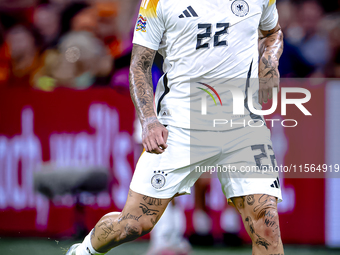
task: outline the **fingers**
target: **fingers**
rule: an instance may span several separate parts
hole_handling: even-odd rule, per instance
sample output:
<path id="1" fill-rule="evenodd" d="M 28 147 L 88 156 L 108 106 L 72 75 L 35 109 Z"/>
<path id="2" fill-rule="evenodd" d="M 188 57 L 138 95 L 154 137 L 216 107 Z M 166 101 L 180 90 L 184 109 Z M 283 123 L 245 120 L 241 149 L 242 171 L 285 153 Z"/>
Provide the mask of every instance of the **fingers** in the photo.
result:
<path id="1" fill-rule="evenodd" d="M 259 95 L 259 100 L 258 100 L 261 105 L 264 103 L 266 103 L 273 98 L 273 88 L 277 88 L 277 94 L 279 91 L 279 85 L 278 78 L 277 80 L 268 82 L 265 82 L 260 80 L 258 95 Z"/>
<path id="2" fill-rule="evenodd" d="M 279 87 L 280 82 L 280 78 L 277 78 L 275 81 L 274 87 L 278 88 L 277 89 L 277 93 L 279 93 L 280 89 L 280 85 Z"/>
<path id="3" fill-rule="evenodd" d="M 156 136 L 156 140 L 157 148 L 162 151 L 161 152 L 162 154 L 164 151 L 168 146 L 166 143 L 168 136 L 168 131 L 164 126 L 164 128 L 162 128 L 161 132 Z"/>
<path id="4" fill-rule="evenodd" d="M 268 101 L 268 99 L 269 89 L 263 89 L 262 92 L 263 103 L 267 103 Z"/>
<path id="5" fill-rule="evenodd" d="M 259 104 L 267 103 L 268 102 L 268 98 L 269 90 L 267 89 L 259 89 Z"/>
<path id="6" fill-rule="evenodd" d="M 258 100 L 261 105 L 263 104 L 261 103 L 267 103 L 268 101 L 269 100 L 273 99 L 273 88 L 268 88 L 270 89 L 259 89 L 259 100 Z M 277 86 L 273 87 L 276 88 L 277 88 L 276 92 L 278 95 L 280 88 L 281 87 Z"/>
<path id="7" fill-rule="evenodd" d="M 268 99 L 272 99 L 273 91 L 271 88 L 269 89 L 268 90 Z"/>
<path id="8" fill-rule="evenodd" d="M 263 57 L 261 63 L 260 61 L 259 70 L 259 102 L 262 106 L 263 103 L 267 103 L 268 101 L 269 100 L 273 98 L 273 91 L 272 91 L 274 87 L 279 87 L 279 82 L 280 76 L 279 72 L 277 68 L 278 64 L 273 62 L 272 61 L 272 60 L 269 55 L 268 60 L 264 58 Z"/>
<path id="9" fill-rule="evenodd" d="M 163 150 L 165 150 L 168 146 L 164 140 L 163 136 L 160 134 L 157 138 L 156 136 L 156 140 L 158 147 L 159 147 Z"/>
<path id="10" fill-rule="evenodd" d="M 166 143 L 168 136 L 168 130 L 163 126 L 160 128 L 155 128 L 154 130 L 150 130 L 145 136 L 143 139 L 143 145 L 146 151 L 150 153 L 159 154 L 163 153 L 168 146 Z"/>
<path id="11" fill-rule="evenodd" d="M 152 138 L 147 138 L 143 143 L 143 145 L 145 149 L 146 152 L 157 154 L 160 154 L 164 152 L 164 149 L 157 145 L 157 144 L 156 140 L 152 140 Z"/>
<path id="12" fill-rule="evenodd" d="M 148 140 L 147 139 L 143 139 L 143 146 L 146 152 L 150 152 L 152 149 L 152 148 Z"/>
<path id="13" fill-rule="evenodd" d="M 168 131 L 165 127 L 162 133 L 164 142 L 166 143 L 168 138 Z"/>
<path id="14" fill-rule="evenodd" d="M 155 140 L 151 140 L 151 143 L 150 141 L 152 148 L 151 153 L 160 154 L 164 152 L 164 149 L 162 147 L 158 146 L 157 141 Z"/>

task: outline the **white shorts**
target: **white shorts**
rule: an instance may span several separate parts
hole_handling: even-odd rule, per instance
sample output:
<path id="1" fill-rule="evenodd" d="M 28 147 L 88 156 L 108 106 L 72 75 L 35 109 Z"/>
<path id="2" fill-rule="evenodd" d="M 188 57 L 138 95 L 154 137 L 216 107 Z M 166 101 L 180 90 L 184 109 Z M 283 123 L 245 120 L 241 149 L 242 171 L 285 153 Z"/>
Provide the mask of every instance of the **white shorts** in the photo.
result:
<path id="1" fill-rule="evenodd" d="M 278 198 L 282 202 L 281 190 L 277 171 L 271 171 L 276 164 L 276 162 L 270 138 L 270 130 L 266 127 L 248 127 L 224 131 L 212 131 L 192 130 L 171 126 L 166 126 L 169 132 L 169 136 L 167 141 L 168 147 L 163 154 L 152 154 L 144 152 L 141 156 L 137 164 L 130 187 L 130 189 L 138 193 L 152 197 L 159 198 L 170 198 L 177 194 L 190 194 L 190 190 L 201 174 L 207 171 L 216 172 L 221 184 L 221 187 L 227 199 L 252 194 L 267 194 Z"/>

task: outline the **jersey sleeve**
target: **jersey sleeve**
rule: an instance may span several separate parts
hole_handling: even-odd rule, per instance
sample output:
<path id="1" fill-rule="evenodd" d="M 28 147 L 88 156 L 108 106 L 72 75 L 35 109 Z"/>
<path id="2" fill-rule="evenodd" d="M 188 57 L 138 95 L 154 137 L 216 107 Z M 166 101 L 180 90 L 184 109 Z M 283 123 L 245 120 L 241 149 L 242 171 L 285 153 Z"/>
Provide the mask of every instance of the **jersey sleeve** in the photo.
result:
<path id="1" fill-rule="evenodd" d="M 278 21 L 278 14 L 276 6 L 276 0 L 263 0 L 265 1 L 263 10 L 262 15 L 260 20 L 259 29 L 264 30 L 268 30 L 266 31 L 273 29 L 276 25 Z"/>
<path id="2" fill-rule="evenodd" d="M 158 50 L 165 28 L 162 15 L 162 11 L 161 7 L 160 0 L 143 0 L 140 8 L 138 17 L 135 28 L 134 34 L 133 43 L 155 50 Z"/>

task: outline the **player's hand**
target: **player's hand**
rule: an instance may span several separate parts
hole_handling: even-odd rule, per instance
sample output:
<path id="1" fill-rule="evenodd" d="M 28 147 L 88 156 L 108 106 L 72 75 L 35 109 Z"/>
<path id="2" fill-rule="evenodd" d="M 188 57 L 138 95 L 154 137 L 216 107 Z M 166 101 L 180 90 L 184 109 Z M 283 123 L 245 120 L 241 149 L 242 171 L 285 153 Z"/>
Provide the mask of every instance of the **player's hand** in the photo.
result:
<path id="1" fill-rule="evenodd" d="M 273 87 L 277 87 L 279 92 L 279 83 L 280 75 L 278 69 L 278 61 L 275 56 L 265 54 L 261 57 L 259 65 L 259 102 L 262 106 L 262 103 L 267 103 L 269 99 L 272 99 Z"/>
<path id="2" fill-rule="evenodd" d="M 168 130 L 160 123 L 156 117 L 150 117 L 143 123 L 142 128 L 143 129 L 142 134 L 142 141 L 145 151 L 150 153 L 159 154 L 163 153 L 168 146 L 166 143 L 167 142 L 168 134 Z"/>

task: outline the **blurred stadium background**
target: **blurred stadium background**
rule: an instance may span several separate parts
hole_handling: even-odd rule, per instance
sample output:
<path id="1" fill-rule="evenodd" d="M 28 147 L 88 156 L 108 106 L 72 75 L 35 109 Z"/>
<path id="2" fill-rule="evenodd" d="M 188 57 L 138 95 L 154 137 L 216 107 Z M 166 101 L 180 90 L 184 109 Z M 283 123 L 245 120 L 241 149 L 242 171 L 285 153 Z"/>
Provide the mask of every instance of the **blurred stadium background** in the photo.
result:
<path id="1" fill-rule="evenodd" d="M 0 0 L 0 254 L 63 254 L 72 243 L 84 236 L 105 213 L 121 210 L 125 202 L 134 167 L 141 151 L 138 123 L 129 94 L 128 72 L 134 26 L 140 4 L 140 0 Z M 280 124 L 272 128 L 273 143 L 278 163 L 284 165 L 325 164 L 332 166 L 339 164 L 340 146 L 340 1 L 277 0 L 281 26 L 285 35 L 285 49 L 279 66 L 283 86 L 305 87 L 312 92 L 312 99 L 306 106 L 314 115 L 305 119 L 297 109 L 288 109 L 288 115 L 284 118 L 298 120 L 299 124 L 295 129 L 283 128 Z M 327 172 L 299 176 L 283 174 L 281 184 L 285 201 L 279 205 L 280 220 L 283 242 L 287 244 L 286 254 L 340 254 L 340 183 L 339 174 Z M 203 193 L 204 200 L 198 204 L 194 195 L 181 197 L 176 201 L 186 214 L 186 236 L 195 245 L 193 254 L 251 254 L 250 241 L 234 208 L 227 206 L 216 177 L 197 187 L 197 192 Z M 129 244 L 119 247 L 116 254 L 145 254 L 148 244 L 148 236 Z M 196 210 L 202 210 L 208 217 L 209 230 L 205 233 L 198 233 L 192 218 Z M 154 84 L 161 75 L 162 59 L 158 56 L 152 69 Z M 282 119 L 279 109 L 270 118 Z"/>

